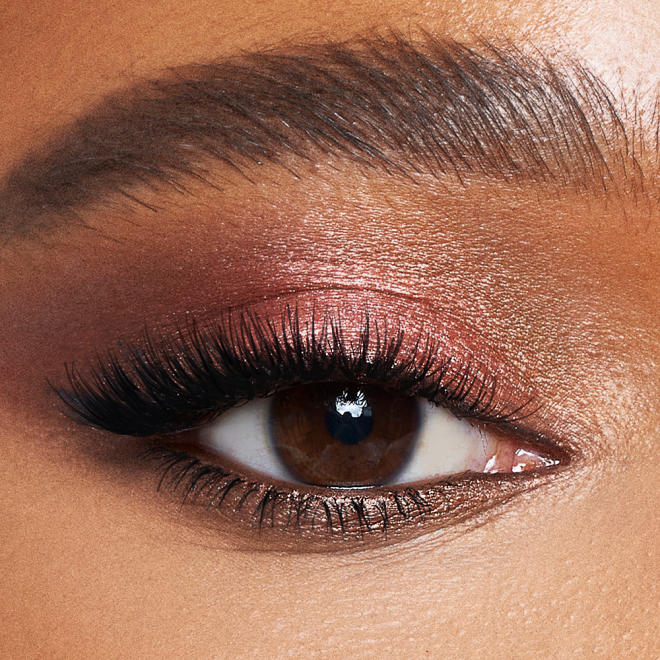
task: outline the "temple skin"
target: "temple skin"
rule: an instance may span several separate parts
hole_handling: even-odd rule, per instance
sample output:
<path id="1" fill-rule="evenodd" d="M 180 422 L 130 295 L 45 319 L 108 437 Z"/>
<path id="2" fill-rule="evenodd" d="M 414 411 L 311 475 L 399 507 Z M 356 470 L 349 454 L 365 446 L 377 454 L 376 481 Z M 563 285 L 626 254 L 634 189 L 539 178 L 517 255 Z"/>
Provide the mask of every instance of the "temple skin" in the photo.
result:
<path id="1" fill-rule="evenodd" d="M 85 215 L 86 225 L 4 246 L 0 260 L 0 444 L 3 449 L 0 515 L 0 655 L 9 658 L 357 658 L 654 658 L 660 655 L 658 521 L 660 306 L 657 216 L 651 174 L 643 189 L 613 200 L 561 190 L 541 190 L 474 180 L 465 187 L 424 175 L 416 183 L 329 160 L 310 164 L 299 179 L 282 169 L 270 168 L 256 183 L 228 175 L 224 190 L 193 187 L 194 197 L 170 195 L 157 213 L 119 206 Z M 543 406 L 544 431 L 577 448 L 579 456 L 557 480 L 515 497 L 476 524 L 429 531 L 391 544 L 333 553 L 248 548 L 206 521 L 188 518 L 180 500 L 155 493 L 155 476 L 126 458 L 116 437 L 79 426 L 59 410 L 47 383 L 64 379 L 64 364 L 93 357 L 95 350 L 152 329 L 170 329 L 187 314 L 210 319 L 228 307 L 290 295 L 318 296 L 326 300 L 375 301 L 384 312 L 430 323 L 459 323 L 532 385 Z M 634 116 L 635 100 L 651 120 L 660 64 L 660 11 L 654 1 L 416 2 L 258 2 L 132 3 L 120 2 L 2 4 L 0 172 L 4 176 L 106 96 L 165 70 L 269 46 L 343 39 L 390 28 L 414 37 L 416 29 L 470 43 L 476 34 L 576 56 L 598 75 Z"/>

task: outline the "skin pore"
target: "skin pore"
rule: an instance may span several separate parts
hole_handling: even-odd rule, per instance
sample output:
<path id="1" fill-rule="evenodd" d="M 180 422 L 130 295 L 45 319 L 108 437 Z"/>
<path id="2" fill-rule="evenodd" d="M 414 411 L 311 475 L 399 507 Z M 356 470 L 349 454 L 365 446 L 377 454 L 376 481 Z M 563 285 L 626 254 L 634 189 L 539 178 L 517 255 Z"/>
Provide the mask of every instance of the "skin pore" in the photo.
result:
<path id="1" fill-rule="evenodd" d="M 584 658 L 654 658 L 660 654 L 657 538 L 660 323 L 658 234 L 652 110 L 658 71 L 659 11 L 652 2 L 293 2 L 116 3 L 4 4 L 3 14 L 0 172 L 4 176 L 75 118 L 90 113 L 106 95 L 161 76 L 163 71 L 277 45 L 313 44 L 394 30 L 414 42 L 427 34 L 473 44 L 477 36 L 516 44 L 530 53 L 568 54 L 582 62 L 608 86 L 631 136 L 636 106 L 647 132 L 643 185 L 611 164 L 615 194 L 586 193 L 567 185 L 529 186 L 513 181 L 456 180 L 419 172 L 413 179 L 328 156 L 287 167 L 266 166 L 252 179 L 223 170 L 220 189 L 190 181 L 187 194 L 141 191 L 159 212 L 125 202 L 87 209 L 83 221 L 7 242 L 0 258 L 2 347 L 0 351 L 0 441 L 3 451 L 0 557 L 0 652 L 7 658 Z M 499 366 L 511 399 L 531 393 L 541 407 L 528 423 L 572 454 L 564 469 L 492 508 L 480 508 L 456 524 L 433 524 L 400 534 L 402 538 L 337 549 L 259 537 L 186 504 L 175 494 L 155 491 L 159 476 L 138 458 L 149 443 L 85 427 L 66 416 L 51 386 L 66 387 L 65 365 L 82 364 L 119 340 L 138 341 L 145 330 L 171 334 L 187 318 L 210 320 L 249 302 L 265 314 L 279 300 L 319 300 L 351 311 L 369 306 L 378 314 L 447 334 L 459 351 Z"/>

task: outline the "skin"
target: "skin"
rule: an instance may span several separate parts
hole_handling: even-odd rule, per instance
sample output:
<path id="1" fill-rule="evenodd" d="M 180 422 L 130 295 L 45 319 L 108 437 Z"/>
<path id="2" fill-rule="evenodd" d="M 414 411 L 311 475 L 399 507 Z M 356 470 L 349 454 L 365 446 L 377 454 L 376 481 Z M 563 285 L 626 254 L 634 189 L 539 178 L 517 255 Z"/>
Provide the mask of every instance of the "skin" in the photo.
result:
<path id="1" fill-rule="evenodd" d="M 0 656 L 10 658 L 425 658 L 656 658 L 660 653 L 658 517 L 660 304 L 657 213 L 653 203 L 586 201 L 569 192 L 538 197 L 517 189 L 471 187 L 451 190 L 425 179 L 417 188 L 403 181 L 322 166 L 302 182 L 276 170 L 254 185 L 236 179 L 225 194 L 200 190 L 193 213 L 188 202 L 173 205 L 155 218 L 144 211 L 103 225 L 102 235 L 73 231 L 6 249 L 1 260 L 0 439 L 4 454 L 0 488 Z M 486 354 L 498 353 L 532 384 L 543 405 L 546 428 L 576 446 L 576 458 L 558 478 L 461 527 L 426 530 L 390 545 L 367 545 L 354 551 L 306 552 L 286 544 L 244 543 L 237 532 L 180 515 L 181 501 L 156 494 L 153 475 L 129 460 L 118 460 L 119 440 L 76 425 L 59 412 L 44 379 L 62 380 L 62 365 L 122 336 L 138 335 L 145 323 L 166 323 L 171 309 L 211 315 L 250 296 L 299 286 L 346 294 L 358 304 L 376 290 L 384 307 L 404 313 L 403 296 L 457 311 Z M 418 28 L 467 40 L 474 33 L 502 36 L 574 53 L 628 100 L 660 81 L 660 9 L 653 1 L 534 2 L 319 2 L 119 2 L 6 3 L 1 12 L 0 173 L 6 173 L 19 157 L 106 94 L 165 67 L 206 60 L 275 43 L 349 37 L 385 25 L 407 32 Z M 443 222 L 432 222 L 436 208 L 443 208 Z"/>

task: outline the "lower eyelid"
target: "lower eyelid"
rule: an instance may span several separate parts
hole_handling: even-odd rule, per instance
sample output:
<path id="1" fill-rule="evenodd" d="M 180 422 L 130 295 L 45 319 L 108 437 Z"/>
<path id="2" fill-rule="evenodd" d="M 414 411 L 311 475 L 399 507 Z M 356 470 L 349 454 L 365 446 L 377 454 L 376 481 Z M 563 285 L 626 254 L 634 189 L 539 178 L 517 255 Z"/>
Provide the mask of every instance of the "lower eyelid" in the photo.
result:
<path id="1" fill-rule="evenodd" d="M 163 447 L 156 447 L 146 452 L 142 458 L 156 464 L 161 495 L 175 497 L 186 508 L 188 520 L 206 527 L 216 519 L 217 529 L 232 544 L 250 551 L 327 552 L 351 551 L 405 540 L 439 530 L 458 531 L 464 525 L 479 525 L 506 510 L 503 506 L 515 496 L 551 485 L 563 477 L 563 470 L 549 470 L 544 473 L 459 475 L 454 478 L 428 483 L 368 489 L 338 489 L 314 487 L 296 487 L 286 483 L 263 483 L 257 474 L 215 467 L 187 453 Z"/>

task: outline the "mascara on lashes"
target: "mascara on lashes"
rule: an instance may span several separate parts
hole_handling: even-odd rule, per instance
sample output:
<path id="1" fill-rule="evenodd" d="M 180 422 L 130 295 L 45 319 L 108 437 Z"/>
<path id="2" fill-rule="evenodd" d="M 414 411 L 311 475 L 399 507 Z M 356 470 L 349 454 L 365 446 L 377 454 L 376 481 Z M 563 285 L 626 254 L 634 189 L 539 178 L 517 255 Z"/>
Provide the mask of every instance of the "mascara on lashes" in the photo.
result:
<path id="1" fill-rule="evenodd" d="M 342 328 L 341 317 L 327 312 L 318 320 L 316 312 L 303 327 L 297 310 L 285 305 L 278 320 L 264 319 L 253 311 L 230 313 L 210 327 L 200 327 L 193 322 L 177 332 L 175 337 L 152 338 L 147 333 L 140 343 L 120 343 L 89 364 L 86 375 L 74 363 L 67 371 L 69 388 L 56 390 L 70 412 L 82 423 L 117 434 L 145 437 L 193 428 L 240 402 L 267 395 L 281 388 L 300 384 L 333 381 L 374 383 L 406 395 L 414 395 L 450 409 L 458 415 L 482 423 L 510 423 L 529 415 L 532 402 L 528 399 L 517 405 L 499 401 L 497 380 L 486 365 L 475 362 L 472 358 L 451 354 L 427 332 L 409 339 L 400 325 L 392 332 L 365 314 L 357 337 L 348 337 Z"/>
<path id="2" fill-rule="evenodd" d="M 144 455 L 158 465 L 159 489 L 182 493 L 184 501 L 200 503 L 261 534 L 275 530 L 313 539 L 364 540 L 365 535 L 387 539 L 409 530 L 427 529 L 426 523 L 444 526 L 472 517 L 521 491 L 536 486 L 535 475 L 463 474 L 434 483 L 354 490 L 311 487 L 286 483 L 266 483 L 260 475 L 208 462 L 178 445 L 184 430 L 197 427 L 240 402 L 268 395 L 281 388 L 322 381 L 370 382 L 404 394 L 422 397 L 472 421 L 512 429 L 536 411 L 529 398 L 516 406 L 504 401 L 487 366 L 443 352 L 443 346 L 426 332 L 410 338 L 399 325 L 393 333 L 364 312 L 360 332 L 349 337 L 336 313 L 315 314 L 303 324 L 297 309 L 285 306 L 277 318 L 264 319 L 252 310 L 227 314 L 212 326 L 200 327 L 192 322 L 171 337 L 157 338 L 146 336 L 139 342 L 119 344 L 89 364 L 85 373 L 74 364 L 68 370 L 69 388 L 56 390 L 71 414 L 81 423 L 121 435 L 154 437 L 155 446 Z"/>

